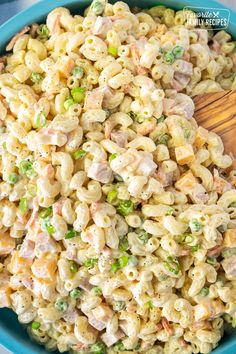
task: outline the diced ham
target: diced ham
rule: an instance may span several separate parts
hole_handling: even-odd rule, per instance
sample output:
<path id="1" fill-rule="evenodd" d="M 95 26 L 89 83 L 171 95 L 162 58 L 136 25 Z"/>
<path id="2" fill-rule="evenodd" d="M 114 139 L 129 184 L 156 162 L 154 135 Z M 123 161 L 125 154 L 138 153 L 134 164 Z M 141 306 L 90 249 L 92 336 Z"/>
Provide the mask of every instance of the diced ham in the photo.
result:
<path id="1" fill-rule="evenodd" d="M 49 178 L 49 179 L 53 179 L 55 175 L 55 171 L 52 165 L 51 164 L 47 164 L 43 171 L 43 176 Z"/>
<path id="2" fill-rule="evenodd" d="M 78 313 L 77 309 L 71 306 L 69 306 L 67 310 L 63 313 L 63 317 L 62 318 L 67 322 L 70 324 L 74 324 L 76 320 L 77 316 L 78 318 Z"/>
<path id="3" fill-rule="evenodd" d="M 25 34 L 30 31 L 30 27 L 27 26 L 25 27 L 13 37 L 6 47 L 6 51 L 11 51 L 13 48 L 16 42 L 19 38 Z"/>
<path id="4" fill-rule="evenodd" d="M 172 336 L 173 334 L 173 330 L 168 320 L 167 320 L 164 316 L 161 320 L 162 325 L 165 330 L 169 336 Z"/>
<path id="5" fill-rule="evenodd" d="M 91 91 L 87 91 L 86 94 L 84 105 L 84 110 L 86 111 L 90 109 L 101 109 L 104 96 L 104 90 L 100 88 L 97 88 Z"/>
<path id="6" fill-rule="evenodd" d="M 119 340 L 124 337 L 124 333 L 121 331 L 119 330 L 115 333 L 104 333 L 101 337 L 101 338 L 107 347 L 111 347 L 113 345 Z"/>
<path id="7" fill-rule="evenodd" d="M 178 92 L 182 91 L 186 87 L 190 80 L 190 76 L 184 74 L 179 72 L 176 72 L 174 75 L 174 77 L 171 82 L 173 88 Z"/>
<path id="8" fill-rule="evenodd" d="M 35 289 L 34 288 L 34 282 L 32 278 L 24 278 L 26 279 L 22 279 L 22 283 L 26 289 L 31 290 Z"/>
<path id="9" fill-rule="evenodd" d="M 112 28 L 112 20 L 110 18 L 106 17 L 104 17 L 98 16 L 91 30 L 93 35 L 106 35 L 108 31 Z"/>
<path id="10" fill-rule="evenodd" d="M 61 15 L 57 14 L 59 15 L 56 15 L 52 24 L 51 35 L 56 34 L 60 34 L 60 21 Z"/>
<path id="11" fill-rule="evenodd" d="M 227 181 L 221 177 L 220 178 L 219 173 L 217 169 L 214 169 L 213 176 L 213 183 L 214 189 L 215 189 L 217 193 L 222 194 L 231 189 L 232 189 L 232 185 Z"/>
<path id="12" fill-rule="evenodd" d="M 19 253 L 19 255 L 21 258 L 32 259 L 30 260 L 34 259 L 35 256 L 34 251 L 35 247 L 35 243 L 34 242 L 30 240 L 25 238 L 22 244 Z"/>
<path id="13" fill-rule="evenodd" d="M 205 188 L 199 183 L 193 188 L 192 192 L 189 193 L 191 198 L 194 202 L 194 203 L 199 204 L 204 204 L 208 201 L 209 197 L 209 196 L 206 192 Z"/>
<path id="14" fill-rule="evenodd" d="M 102 162 L 93 162 L 90 167 L 88 171 L 88 177 L 94 180 L 98 181 L 102 183 L 107 183 L 111 182 L 113 175 L 112 169 L 110 167 L 106 161 Z"/>
<path id="15" fill-rule="evenodd" d="M 58 252 L 60 248 L 60 247 L 56 241 L 47 233 L 43 233 L 45 232 L 38 234 L 36 241 L 35 247 L 35 251 L 37 254 L 37 252 L 41 254 L 49 252 Z"/>
<path id="16" fill-rule="evenodd" d="M 106 139 L 110 139 L 111 133 L 113 129 L 113 125 L 110 121 L 106 121 L 108 122 L 105 122 L 104 133 L 105 133 L 105 137 Z"/>
<path id="17" fill-rule="evenodd" d="M 166 187 L 172 185 L 174 177 L 174 176 L 173 172 L 167 173 L 166 173 L 161 169 L 163 168 L 159 168 L 156 175 L 159 182 L 161 182 L 161 185 L 162 183 L 163 187 Z"/>
<path id="18" fill-rule="evenodd" d="M 221 252 L 223 248 L 223 246 L 218 245 L 208 250 L 207 255 L 209 257 L 214 257 L 219 256 L 219 255 Z"/>
<path id="19" fill-rule="evenodd" d="M 39 205 L 38 200 L 39 199 L 35 198 L 33 200 L 33 210 L 29 220 L 28 221 L 26 225 L 26 229 L 28 229 L 35 221 L 37 217 L 38 209 L 39 211 Z"/>
<path id="20" fill-rule="evenodd" d="M 216 54 L 220 55 L 221 53 L 221 47 L 218 41 L 214 40 L 213 41 L 212 48 L 215 53 L 216 51 Z"/>
<path id="21" fill-rule="evenodd" d="M 92 313 L 96 320 L 102 321 L 106 323 L 113 315 L 114 313 L 107 304 L 103 303 L 101 304 L 92 310 Z"/>
<path id="22" fill-rule="evenodd" d="M 174 63 L 173 68 L 174 66 L 175 73 L 177 72 L 188 76 L 190 77 L 193 73 L 193 64 L 188 62 L 181 59 L 177 59 Z"/>
<path id="23" fill-rule="evenodd" d="M 92 289 L 92 286 L 89 282 L 88 278 L 82 278 L 82 279 L 79 285 L 80 288 L 85 291 L 88 292 Z"/>
<path id="24" fill-rule="evenodd" d="M 127 143 L 127 139 L 128 137 L 127 133 L 120 131 L 113 131 L 111 134 L 111 140 L 113 141 L 119 146 L 123 148 L 124 148 Z"/>
<path id="25" fill-rule="evenodd" d="M 234 255 L 233 255 L 229 257 L 224 259 L 222 262 L 222 266 L 227 276 L 231 279 L 236 277 L 236 256 Z"/>
<path id="26" fill-rule="evenodd" d="M 140 162 L 138 166 L 137 171 L 139 173 L 143 176 L 149 176 L 153 174 L 156 170 L 157 166 L 155 162 L 151 159 L 149 154 L 144 154 L 143 157 Z"/>
<path id="27" fill-rule="evenodd" d="M 97 320 L 92 314 L 89 314 L 88 317 L 88 321 L 91 326 L 100 331 L 101 331 L 106 328 L 106 326 L 105 322 Z"/>

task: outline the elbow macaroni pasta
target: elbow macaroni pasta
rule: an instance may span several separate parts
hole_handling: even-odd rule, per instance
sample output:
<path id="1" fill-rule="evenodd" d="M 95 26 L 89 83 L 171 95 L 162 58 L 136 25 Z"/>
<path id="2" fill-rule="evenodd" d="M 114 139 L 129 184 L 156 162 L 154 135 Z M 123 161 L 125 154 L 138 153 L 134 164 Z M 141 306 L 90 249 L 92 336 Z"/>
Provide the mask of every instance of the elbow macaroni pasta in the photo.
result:
<path id="1" fill-rule="evenodd" d="M 9 52 L 0 69 L 0 308 L 9 307 L 17 314 L 20 322 L 27 325 L 29 335 L 48 349 L 62 352 L 112 354 L 119 352 L 127 353 L 164 354 L 180 353 L 187 354 L 208 353 L 216 347 L 223 333 L 223 327 L 226 321 L 235 326 L 236 297 L 235 292 L 236 266 L 236 176 L 232 156 L 224 153 L 224 146 L 218 135 L 198 126 L 193 118 L 194 104 L 191 97 L 197 94 L 235 88 L 235 43 L 225 31 L 214 32 L 187 24 L 184 11 L 175 11 L 162 6 L 131 12 L 129 6 L 120 0 L 111 5 L 105 0 L 94 0 L 83 16 L 71 15 L 67 8 L 56 8 L 47 16 L 46 24 L 40 25 L 35 33 L 25 31 L 14 37 L 7 48 Z"/>

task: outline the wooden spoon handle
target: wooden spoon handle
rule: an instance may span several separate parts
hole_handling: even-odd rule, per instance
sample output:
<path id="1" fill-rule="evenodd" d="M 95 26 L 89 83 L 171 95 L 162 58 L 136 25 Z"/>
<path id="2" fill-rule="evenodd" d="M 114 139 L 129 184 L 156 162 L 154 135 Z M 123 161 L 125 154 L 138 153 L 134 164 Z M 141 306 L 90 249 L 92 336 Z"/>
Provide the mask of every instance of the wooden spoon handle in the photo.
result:
<path id="1" fill-rule="evenodd" d="M 194 118 L 195 118 L 199 125 L 203 126 L 203 127 L 220 135 L 224 143 L 226 153 L 232 152 L 235 158 L 236 156 L 236 91 L 224 91 L 220 92 L 199 95 L 194 98 L 195 108 Z"/>

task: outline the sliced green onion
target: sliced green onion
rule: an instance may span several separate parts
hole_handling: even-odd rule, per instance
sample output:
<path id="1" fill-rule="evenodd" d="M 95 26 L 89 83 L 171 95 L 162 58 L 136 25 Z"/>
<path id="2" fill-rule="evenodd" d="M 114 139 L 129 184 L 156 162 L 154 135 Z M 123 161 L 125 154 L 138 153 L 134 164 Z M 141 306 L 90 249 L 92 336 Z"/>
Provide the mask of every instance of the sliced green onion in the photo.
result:
<path id="1" fill-rule="evenodd" d="M 65 312 L 67 310 L 68 306 L 68 305 L 67 301 L 63 299 L 60 299 L 56 301 L 55 306 L 56 309 L 61 312 Z"/>
<path id="2" fill-rule="evenodd" d="M 230 204 L 229 207 L 236 208 L 236 202 L 234 202 Z"/>
<path id="3" fill-rule="evenodd" d="M 92 345 L 89 352 L 91 353 L 89 354 L 105 354 L 106 352 L 106 348 L 104 343 L 100 342 L 97 343 Z"/>
<path id="4" fill-rule="evenodd" d="M 181 46 L 178 45 L 176 46 L 172 49 L 172 52 L 175 58 L 181 58 L 183 56 L 184 52 L 184 48 Z"/>
<path id="5" fill-rule="evenodd" d="M 51 234 L 55 233 L 56 230 L 55 229 L 53 226 L 52 224 L 51 226 L 50 220 L 46 218 L 47 219 L 43 219 L 42 218 L 43 222 L 42 224 L 44 228 L 48 233 L 49 235 L 53 235 Z"/>
<path id="6" fill-rule="evenodd" d="M 98 260 L 97 258 L 96 258 L 89 258 L 85 260 L 84 265 L 84 266 L 88 268 L 93 268 L 96 264 L 97 266 Z"/>
<path id="7" fill-rule="evenodd" d="M 46 124 L 46 115 L 45 117 L 44 113 L 40 112 L 40 114 L 39 112 L 36 118 L 36 128 L 40 128 L 39 129 L 45 126 Z"/>
<path id="8" fill-rule="evenodd" d="M 13 185 L 17 183 L 19 181 L 20 177 L 19 175 L 15 173 L 11 173 L 8 178 L 8 183 Z"/>
<path id="9" fill-rule="evenodd" d="M 74 68 L 72 72 L 73 76 L 77 78 L 77 79 L 81 79 L 83 77 L 84 73 L 84 69 L 82 67 L 78 66 Z"/>
<path id="10" fill-rule="evenodd" d="M 71 91 L 71 95 L 74 100 L 76 103 L 80 103 L 84 101 L 85 97 L 85 90 L 86 92 L 85 88 L 79 87 L 75 88 L 74 87 Z"/>
<path id="11" fill-rule="evenodd" d="M 118 154 L 114 153 L 110 155 L 108 161 L 111 162 L 113 160 L 118 156 L 116 155 Z"/>
<path id="12" fill-rule="evenodd" d="M 153 302 L 151 300 L 147 302 L 146 305 L 149 309 L 152 309 L 153 307 Z"/>
<path id="13" fill-rule="evenodd" d="M 31 325 L 31 328 L 34 330 L 38 330 L 39 329 L 41 324 L 39 323 L 41 322 L 33 321 Z"/>
<path id="14" fill-rule="evenodd" d="M 45 39 L 47 39 L 48 38 L 50 33 L 49 32 L 49 27 L 48 29 L 47 25 L 43 24 L 41 25 L 40 25 L 37 31 L 38 34 L 40 38 Z"/>
<path id="15" fill-rule="evenodd" d="M 117 301 L 115 302 L 114 302 L 113 306 L 113 310 L 117 312 L 119 312 L 125 309 L 126 305 L 125 301 Z"/>
<path id="16" fill-rule="evenodd" d="M 120 175 L 116 174 L 115 173 L 114 178 L 117 182 L 123 182 L 123 179 Z"/>
<path id="17" fill-rule="evenodd" d="M 116 190 L 111 190 L 113 191 L 109 191 L 107 195 L 107 199 L 106 197 L 107 202 L 111 204 L 117 200 L 118 191 Z"/>
<path id="18" fill-rule="evenodd" d="M 130 200 L 124 200 L 120 202 L 117 208 L 117 211 L 120 215 L 125 216 L 126 216 L 133 212 L 134 208 L 134 205 L 132 201 Z"/>
<path id="19" fill-rule="evenodd" d="M 184 136 L 187 141 L 191 136 L 191 130 L 187 129 L 185 129 L 184 132 Z"/>
<path id="20" fill-rule="evenodd" d="M 75 103 L 72 97 L 67 98 L 64 102 L 64 107 L 66 110 L 67 112 L 69 108 Z"/>
<path id="21" fill-rule="evenodd" d="M 116 273 L 120 268 L 118 261 L 114 263 L 111 265 L 111 271 L 114 273 Z"/>
<path id="22" fill-rule="evenodd" d="M 189 234 L 188 233 L 185 237 L 184 243 L 189 244 L 191 244 L 192 243 L 194 239 L 193 235 Z"/>
<path id="23" fill-rule="evenodd" d="M 82 293 L 82 291 L 78 288 L 74 289 L 70 292 L 70 297 L 74 299 L 76 299 L 80 298 L 80 297 Z"/>
<path id="24" fill-rule="evenodd" d="M 173 215 L 174 211 L 175 211 L 174 208 L 169 208 L 166 214 L 167 215 Z"/>
<path id="25" fill-rule="evenodd" d="M 47 207 L 49 208 L 44 209 L 39 212 L 39 216 L 41 219 L 45 219 L 51 215 L 52 213 L 52 207 Z"/>
<path id="26" fill-rule="evenodd" d="M 0 133 L 2 134 L 6 132 L 6 127 L 2 126 L 0 128 Z"/>
<path id="27" fill-rule="evenodd" d="M 96 0 L 91 4 L 90 10 L 96 15 L 102 15 L 103 12 L 105 8 L 104 4 L 100 1 Z"/>
<path id="28" fill-rule="evenodd" d="M 168 143 L 168 139 L 169 141 L 170 137 L 168 134 L 163 134 L 159 137 L 158 142 L 160 144 L 162 144 L 167 145 Z"/>
<path id="29" fill-rule="evenodd" d="M 119 257 L 118 261 L 120 268 L 123 268 L 127 266 L 129 259 L 129 257 L 125 255 L 120 257 Z"/>
<path id="30" fill-rule="evenodd" d="M 120 240 L 119 246 L 119 250 L 123 252 L 124 252 L 128 250 L 129 250 L 130 246 L 129 245 L 128 238 L 129 237 L 125 236 Z"/>
<path id="31" fill-rule="evenodd" d="M 173 64 L 173 63 L 175 59 L 175 57 L 173 53 L 171 52 L 173 51 L 169 51 L 165 53 L 164 52 L 163 59 L 164 63 L 169 65 Z"/>
<path id="32" fill-rule="evenodd" d="M 108 49 L 108 54 L 109 54 L 114 57 L 117 57 L 118 53 L 118 49 L 115 47 L 113 47 L 109 46 Z"/>
<path id="33" fill-rule="evenodd" d="M 3 142 L 2 145 L 3 149 L 6 150 L 7 150 L 6 142 Z"/>
<path id="34" fill-rule="evenodd" d="M 168 256 L 167 259 L 168 260 L 164 262 L 164 265 L 167 270 L 176 275 L 178 274 L 180 270 L 180 266 L 178 261 L 174 260 L 171 256 Z"/>
<path id="35" fill-rule="evenodd" d="M 199 232 L 201 230 L 202 226 L 202 225 L 198 220 L 194 219 L 189 222 L 189 226 L 193 233 L 194 232 Z"/>
<path id="36" fill-rule="evenodd" d="M 73 155 L 74 159 L 77 159 L 75 160 L 80 159 L 81 159 L 85 156 L 87 152 L 83 150 L 78 150 L 74 152 Z"/>
<path id="37" fill-rule="evenodd" d="M 66 239 L 70 239 L 75 237 L 78 236 L 78 232 L 73 229 L 71 229 L 67 231 L 64 238 Z"/>
<path id="38" fill-rule="evenodd" d="M 126 349 L 122 341 L 120 339 L 118 342 L 114 344 L 113 348 L 115 352 L 121 352 L 126 350 Z"/>
<path id="39" fill-rule="evenodd" d="M 29 178 L 36 175 L 36 174 L 33 168 L 33 163 L 29 160 L 22 160 L 19 165 L 19 169 L 20 173 L 24 174 Z"/>
<path id="40" fill-rule="evenodd" d="M 147 243 L 150 237 L 150 236 L 147 232 L 143 231 L 138 235 L 138 238 L 141 244 L 142 243 L 144 245 Z"/>
<path id="41" fill-rule="evenodd" d="M 199 294 L 202 296 L 206 297 L 209 293 L 209 288 L 205 287 L 203 288 L 202 288 Z"/>
<path id="42" fill-rule="evenodd" d="M 69 262 L 70 266 L 71 267 L 69 267 L 71 272 L 73 273 L 77 273 L 78 271 L 78 264 L 74 261 L 73 260 Z"/>
<path id="43" fill-rule="evenodd" d="M 19 204 L 19 208 L 21 212 L 25 213 L 28 209 L 28 204 L 27 197 L 26 199 L 25 197 L 21 199 Z"/>
<path id="44" fill-rule="evenodd" d="M 42 81 L 43 78 L 42 75 L 36 72 L 34 72 L 32 73 L 30 78 L 32 82 L 36 83 L 40 83 L 38 82 Z"/>
<path id="45" fill-rule="evenodd" d="M 198 244 L 193 246 L 192 245 L 191 250 L 193 253 L 198 251 L 200 247 Z"/>
<path id="46" fill-rule="evenodd" d="M 99 287 L 93 287 L 92 289 L 92 293 L 95 295 L 100 297 L 102 294 L 102 289 Z"/>
<path id="47" fill-rule="evenodd" d="M 215 257 L 207 257 L 207 258 L 206 262 L 211 265 L 214 266 L 216 265 L 217 261 Z"/>
<path id="48" fill-rule="evenodd" d="M 145 120 L 145 118 L 143 116 L 139 115 L 137 117 L 136 115 L 135 121 L 140 124 L 142 124 Z"/>
<path id="49" fill-rule="evenodd" d="M 27 185 L 27 190 L 30 195 L 34 197 L 37 195 L 37 185 L 30 183 Z"/>
<path id="50" fill-rule="evenodd" d="M 157 119 L 158 124 L 159 123 L 164 122 L 165 118 L 165 117 L 163 114 L 161 117 Z"/>

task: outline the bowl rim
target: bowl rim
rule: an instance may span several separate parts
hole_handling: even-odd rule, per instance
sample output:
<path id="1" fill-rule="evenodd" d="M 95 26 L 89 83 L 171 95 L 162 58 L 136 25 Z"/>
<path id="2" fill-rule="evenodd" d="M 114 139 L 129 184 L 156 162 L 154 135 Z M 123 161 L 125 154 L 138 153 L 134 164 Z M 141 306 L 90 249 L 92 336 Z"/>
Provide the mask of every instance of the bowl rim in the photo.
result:
<path id="1" fill-rule="evenodd" d="M 82 8 L 88 5 L 88 0 L 57 0 L 57 2 L 46 0 L 38 0 L 38 2 L 21 11 L 12 17 L 0 26 L 1 41 L 0 46 L 0 52 L 4 52 L 6 43 L 20 30 L 25 26 L 31 23 L 42 20 L 46 17 L 46 15 L 56 7 L 63 6 L 72 6 L 76 4 Z M 0 345 L 12 353 L 17 354 L 15 351 L 17 347 L 18 353 L 33 354 L 32 350 L 28 348 L 10 333 L 0 324 Z M 229 8 L 221 3 L 217 0 L 208 0 L 207 5 L 214 6 L 219 9 L 225 9 L 230 11 L 229 32 L 234 32 L 234 36 L 236 37 L 236 10 Z M 236 347 L 236 340 L 224 343 L 223 353 L 228 353 Z M 189 3 L 193 6 L 192 0 L 182 0 L 178 2 L 174 0 L 170 0 L 173 4 L 172 8 L 181 8 L 178 3 Z M 206 0 L 193 0 L 197 3 L 195 5 L 203 8 L 206 7 Z M 38 348 L 38 353 L 43 352 L 41 348 Z M 168 7 L 172 6 L 168 3 Z M 157 0 L 157 5 L 159 1 Z"/>

